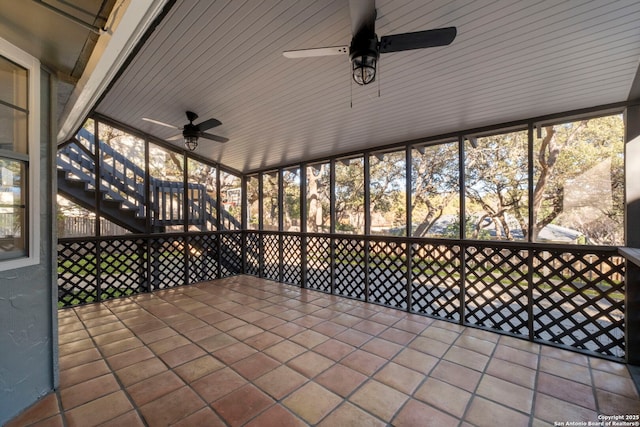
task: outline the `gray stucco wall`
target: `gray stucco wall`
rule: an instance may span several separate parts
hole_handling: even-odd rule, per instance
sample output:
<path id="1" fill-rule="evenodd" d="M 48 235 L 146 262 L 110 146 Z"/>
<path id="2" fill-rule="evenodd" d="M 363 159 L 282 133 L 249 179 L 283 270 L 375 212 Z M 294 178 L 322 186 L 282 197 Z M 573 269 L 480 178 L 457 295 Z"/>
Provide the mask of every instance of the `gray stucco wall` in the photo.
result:
<path id="1" fill-rule="evenodd" d="M 54 281 L 54 233 L 55 221 L 53 221 L 55 187 L 52 178 L 52 155 L 55 145 L 51 138 L 51 84 L 49 74 L 43 71 L 41 75 L 41 134 L 40 185 L 41 231 L 40 264 L 25 268 L 0 272 L 0 425 L 8 420 L 49 392 L 57 385 L 57 313 L 53 299 Z"/>

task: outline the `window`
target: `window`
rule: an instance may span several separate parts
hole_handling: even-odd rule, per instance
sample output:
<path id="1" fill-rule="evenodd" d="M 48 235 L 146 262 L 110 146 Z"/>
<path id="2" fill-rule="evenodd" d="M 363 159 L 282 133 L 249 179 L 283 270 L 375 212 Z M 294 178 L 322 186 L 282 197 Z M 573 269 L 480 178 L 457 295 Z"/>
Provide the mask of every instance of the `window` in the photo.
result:
<path id="1" fill-rule="evenodd" d="M 335 231 L 338 233 L 355 234 L 364 234 L 364 189 L 365 185 L 364 168 L 364 157 L 357 157 L 355 158 L 339 159 L 335 164 L 335 212 L 336 218 Z"/>
<path id="2" fill-rule="evenodd" d="M 36 59 L 16 48 L 4 40 L 0 38 L 0 106 L 0 270 L 6 270 L 39 263 L 39 192 L 37 188 L 39 184 L 39 138 L 40 134 L 39 101 L 40 92 L 39 63 Z"/>
<path id="3" fill-rule="evenodd" d="M 406 151 L 396 151 L 388 153 L 376 153 L 370 156 L 370 176 L 369 180 L 370 194 L 371 234 L 376 234 L 402 236 L 406 236 Z"/>
<path id="4" fill-rule="evenodd" d="M 262 208 L 263 230 L 277 231 L 279 225 L 278 196 L 279 176 L 278 172 L 271 172 L 262 174 L 262 189 L 263 193 L 262 195 L 263 203 Z"/>

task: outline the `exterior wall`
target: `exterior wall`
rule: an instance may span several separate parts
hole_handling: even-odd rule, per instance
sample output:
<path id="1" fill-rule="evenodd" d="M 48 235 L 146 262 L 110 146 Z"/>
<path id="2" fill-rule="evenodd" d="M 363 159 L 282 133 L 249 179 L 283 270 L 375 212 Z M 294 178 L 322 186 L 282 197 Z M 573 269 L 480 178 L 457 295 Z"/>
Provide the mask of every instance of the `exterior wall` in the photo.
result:
<path id="1" fill-rule="evenodd" d="M 56 299 L 53 294 L 55 287 L 55 254 L 54 187 L 52 162 L 55 143 L 52 138 L 51 125 L 52 110 L 51 103 L 52 84 L 48 72 L 41 71 L 41 147 L 40 166 L 40 204 L 41 208 L 40 221 L 40 263 L 34 266 L 0 272 L 0 425 L 13 417 L 57 386 L 57 322 Z"/>

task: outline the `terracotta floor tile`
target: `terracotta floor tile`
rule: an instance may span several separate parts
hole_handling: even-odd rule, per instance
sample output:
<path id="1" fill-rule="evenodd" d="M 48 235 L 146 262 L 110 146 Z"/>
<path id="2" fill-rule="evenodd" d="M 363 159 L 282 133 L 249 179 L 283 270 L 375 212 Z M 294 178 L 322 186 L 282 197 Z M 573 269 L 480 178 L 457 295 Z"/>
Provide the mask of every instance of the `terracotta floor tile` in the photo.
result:
<path id="1" fill-rule="evenodd" d="M 102 359 L 102 356 L 99 351 L 95 348 L 91 348 L 86 350 L 80 351 L 76 353 L 65 356 L 59 357 L 59 366 L 60 370 L 68 369 L 82 365 L 90 362 L 95 361 Z"/>
<path id="2" fill-rule="evenodd" d="M 148 345 L 154 342 L 162 340 L 168 338 L 177 334 L 176 331 L 169 327 L 163 327 L 163 328 L 144 333 L 138 336 L 144 343 Z"/>
<path id="3" fill-rule="evenodd" d="M 113 342 L 120 341 L 124 339 L 134 337 L 134 334 L 128 329 L 122 329 L 123 327 L 121 324 L 120 327 L 116 330 L 99 335 L 94 337 L 93 339 L 98 345 L 102 346 Z"/>
<path id="4" fill-rule="evenodd" d="M 298 325 L 294 323 L 287 322 L 279 326 L 270 329 L 270 332 L 274 333 L 284 338 L 288 338 L 306 330 L 306 328 Z"/>
<path id="5" fill-rule="evenodd" d="M 110 393 L 120 390 L 120 386 L 117 382 L 113 374 L 107 374 L 102 376 L 85 381 L 70 387 L 63 388 L 60 392 L 60 398 L 64 410 L 68 410 Z"/>
<path id="6" fill-rule="evenodd" d="M 527 340 L 503 335 L 499 340 L 499 344 L 504 345 L 524 351 L 537 355 L 539 354 L 541 346 L 540 344 L 534 343 Z"/>
<path id="7" fill-rule="evenodd" d="M 541 355 L 539 367 L 540 371 L 546 372 L 558 376 L 562 377 L 588 385 L 592 384 L 591 376 L 589 368 L 580 364 L 576 364 L 568 362 L 547 356 Z"/>
<path id="8" fill-rule="evenodd" d="M 350 328 L 354 325 L 362 321 L 362 318 L 344 313 L 342 313 L 332 319 L 333 322 L 346 327 Z"/>
<path id="9" fill-rule="evenodd" d="M 61 414 L 57 414 L 57 415 L 52 416 L 41 421 L 31 424 L 30 423 L 30 427 L 64 427 L 64 422 Z"/>
<path id="10" fill-rule="evenodd" d="M 319 310 L 314 312 L 314 316 L 320 317 L 326 320 L 328 320 L 332 319 L 340 314 L 340 313 L 336 311 L 329 308 L 323 308 Z M 314 304 L 317 304 L 317 301 L 315 301 Z"/>
<path id="11" fill-rule="evenodd" d="M 249 383 L 248 381 L 228 367 L 225 367 L 201 378 L 191 383 L 191 384 L 194 389 L 206 402 L 211 403 L 239 388 Z"/>
<path id="12" fill-rule="evenodd" d="M 264 330 L 258 327 L 251 324 L 247 324 L 237 328 L 227 331 L 228 334 L 239 340 L 243 341 L 246 339 L 264 332 Z"/>
<path id="13" fill-rule="evenodd" d="M 351 353 L 356 349 L 353 346 L 343 342 L 336 339 L 330 339 L 317 346 L 312 350 L 323 355 L 335 361 L 339 360 Z"/>
<path id="14" fill-rule="evenodd" d="M 387 340 L 375 337 L 373 338 L 362 346 L 361 349 L 369 352 L 384 358 L 389 359 L 396 355 L 399 351 L 403 349 L 403 346 L 400 345 Z"/>
<path id="15" fill-rule="evenodd" d="M 427 354 L 437 357 L 441 357 L 450 349 L 450 345 L 441 341 L 431 338 L 419 336 L 413 340 L 408 346 L 409 347 Z"/>
<path id="16" fill-rule="evenodd" d="M 474 425 L 487 426 L 495 426 L 528 427 L 530 418 L 514 410 L 505 407 L 480 397 L 475 397 L 472 401 L 464 419 Z M 562 418 L 562 420 L 570 418 Z"/>
<path id="17" fill-rule="evenodd" d="M 426 377 L 413 370 L 392 362 L 390 362 L 381 369 L 374 377 L 377 380 L 403 393 L 410 395 Z"/>
<path id="18" fill-rule="evenodd" d="M 173 369 L 182 379 L 189 383 L 194 381 L 199 378 L 223 367 L 225 365 L 210 355 L 207 355 L 191 361 L 177 367 Z"/>
<path id="19" fill-rule="evenodd" d="M 347 329 L 346 327 L 338 324 L 331 321 L 325 321 L 316 325 L 311 328 L 313 330 L 329 337 L 333 337 L 339 333 L 343 332 Z"/>
<path id="20" fill-rule="evenodd" d="M 253 324 L 266 330 L 270 330 L 287 322 L 282 319 L 278 318 L 274 316 L 269 316 L 264 318 L 257 321 L 253 322 Z"/>
<path id="21" fill-rule="evenodd" d="M 202 327 L 184 332 L 183 335 L 193 342 L 197 342 L 204 339 L 214 336 L 221 333 L 218 329 L 209 325 L 207 325 Z"/>
<path id="22" fill-rule="evenodd" d="M 583 421 L 596 421 L 598 413 L 593 410 L 567 402 L 560 404 L 557 398 L 549 395 L 537 392 L 535 396 L 534 410 L 533 413 L 536 418 L 552 423 L 562 420 Z"/>
<path id="23" fill-rule="evenodd" d="M 489 357 L 479 353 L 460 347 L 453 345 L 443 357 L 442 359 L 457 363 L 463 366 L 480 371 L 484 370 L 489 360 Z"/>
<path id="24" fill-rule="evenodd" d="M 395 414 L 405 402 L 409 396 L 375 380 L 369 380 L 361 387 L 348 399 L 362 408 L 388 422 L 392 419 Z"/>
<path id="25" fill-rule="evenodd" d="M 135 403 L 136 405 L 141 406 L 149 402 L 184 386 L 186 384 L 172 371 L 164 371 L 164 372 L 134 384 L 127 388 L 127 392 Z"/>
<path id="26" fill-rule="evenodd" d="M 459 420 L 437 409 L 411 398 L 398 413 L 393 420 L 392 425 L 398 427 L 431 426 L 436 427 L 449 427 L 458 426 Z"/>
<path id="27" fill-rule="evenodd" d="M 111 372 L 104 360 L 96 360 L 96 361 L 65 370 L 61 370 L 59 375 L 61 388 L 68 387 L 79 383 Z"/>
<path id="28" fill-rule="evenodd" d="M 530 352 L 505 345 L 501 345 L 499 344 L 496 348 L 494 355 L 494 357 L 514 363 L 527 367 L 531 369 L 537 369 L 538 365 L 538 355 Z"/>
<path id="29" fill-rule="evenodd" d="M 465 336 L 477 338 L 482 340 L 487 341 L 494 343 L 498 343 L 499 339 L 500 339 L 501 335 L 496 333 L 485 330 L 473 328 L 466 328 L 461 335 Z"/>
<path id="30" fill-rule="evenodd" d="M 473 393 L 481 377 L 481 373 L 472 369 L 468 368 L 449 362 L 445 360 L 441 360 L 432 371 L 430 374 L 431 377 L 436 378 Z"/>
<path id="31" fill-rule="evenodd" d="M 207 323 L 199 319 L 191 319 L 188 320 L 172 324 L 172 328 L 178 331 L 179 333 L 184 334 L 195 329 L 201 328 L 208 325 Z"/>
<path id="32" fill-rule="evenodd" d="M 120 381 L 123 385 L 128 386 L 153 376 L 159 373 L 168 370 L 166 366 L 161 360 L 154 358 L 139 362 L 116 371 L 116 373 Z"/>
<path id="33" fill-rule="evenodd" d="M 386 427 L 388 424 L 363 411 L 357 407 L 347 402 L 345 402 L 336 409 L 318 424 L 319 427 L 349 426 Z"/>
<path id="34" fill-rule="evenodd" d="M 125 367 L 138 362 L 149 359 L 155 356 L 148 347 L 144 346 L 145 347 L 140 347 L 120 353 L 116 355 L 107 358 L 110 367 L 114 370 L 118 370 Z"/>
<path id="35" fill-rule="evenodd" d="M 309 425 L 279 404 L 276 404 L 268 409 L 264 412 L 245 425 L 245 427 L 303 427 Z"/>
<path id="36" fill-rule="evenodd" d="M 207 407 L 200 410 L 186 417 L 174 424 L 172 424 L 172 427 L 226 427 L 225 423 L 221 419 L 212 409 Z"/>
<path id="37" fill-rule="evenodd" d="M 384 324 L 379 323 L 369 320 L 364 320 L 352 326 L 352 329 L 356 330 L 375 336 L 379 334 L 388 328 L 388 326 Z"/>
<path id="38" fill-rule="evenodd" d="M 304 316 L 304 313 L 294 309 L 290 309 L 288 310 L 282 311 L 274 314 L 274 316 L 278 317 L 282 319 L 290 322 L 303 316 Z"/>
<path id="39" fill-rule="evenodd" d="M 324 371 L 331 366 L 334 365 L 334 361 L 312 351 L 308 351 L 287 362 L 288 366 L 301 373 L 308 378 L 312 378 Z"/>
<path id="40" fill-rule="evenodd" d="M 537 391 L 555 397 L 560 400 L 566 401 L 590 409 L 595 410 L 596 406 L 592 388 L 586 385 L 542 372 L 540 372 L 538 378 Z"/>
<path id="41" fill-rule="evenodd" d="M 386 360 L 380 357 L 362 350 L 356 350 L 340 361 L 340 363 L 364 374 L 370 376 L 374 374 L 386 361 Z"/>
<path id="42" fill-rule="evenodd" d="M 275 403 L 270 397 L 251 384 L 248 384 L 236 390 L 224 397 L 216 401 L 212 405 L 216 412 L 232 427 L 241 425 L 252 419 Z"/>
<path id="43" fill-rule="evenodd" d="M 431 324 L 433 320 L 429 318 L 421 316 L 414 316 L 418 320 L 413 320 L 405 318 L 399 320 L 393 324 L 393 328 L 399 329 L 415 334 L 420 334 Z"/>
<path id="44" fill-rule="evenodd" d="M 607 414 L 629 414 L 638 415 L 640 412 L 640 400 L 637 398 L 631 398 L 612 393 L 604 390 L 596 390 L 596 395 L 600 412 Z"/>
<path id="45" fill-rule="evenodd" d="M 269 316 L 267 313 L 262 312 L 258 310 L 253 310 L 246 313 L 244 313 L 237 315 L 237 317 L 249 323 L 253 324 L 257 321 L 265 318 Z"/>
<path id="46" fill-rule="evenodd" d="M 449 384 L 434 378 L 428 378 L 420 388 L 414 393 L 414 397 L 444 411 L 459 417 L 463 416 L 468 403 L 472 397 L 471 393 Z"/>
<path id="47" fill-rule="evenodd" d="M 443 328 L 435 326 L 436 324 L 434 321 L 434 324 L 423 331 L 420 335 L 424 337 L 429 338 L 440 341 L 447 344 L 451 344 L 458 339 L 460 333 L 454 330 L 458 325 L 440 323 Z"/>
<path id="48" fill-rule="evenodd" d="M 265 392 L 278 401 L 299 387 L 307 381 L 307 378 L 290 368 L 283 365 L 265 374 L 259 378 L 253 381 L 253 383 Z"/>
<path id="49" fill-rule="evenodd" d="M 228 314 L 218 310 L 216 310 L 216 311 L 209 314 L 200 316 L 200 319 L 212 325 L 213 325 L 224 320 L 230 319 L 232 316 Z"/>
<path id="50" fill-rule="evenodd" d="M 368 377 L 352 369 L 342 365 L 336 364 L 315 378 L 315 382 L 319 383 L 331 391 L 341 396 L 346 397 L 354 390 L 364 382 Z"/>
<path id="51" fill-rule="evenodd" d="M 592 373 L 594 386 L 599 389 L 620 395 L 634 399 L 640 400 L 635 384 L 631 378 L 624 377 L 610 373 L 597 370 L 593 370 Z M 639 406 L 640 408 L 640 401 Z"/>
<path id="52" fill-rule="evenodd" d="M 320 333 L 316 332 L 312 330 L 306 330 L 295 335 L 290 337 L 289 340 L 310 349 L 328 340 L 328 337 Z"/>
<path id="53" fill-rule="evenodd" d="M 516 384 L 532 389 L 535 387 L 535 383 L 537 371 L 525 367 L 502 359 L 492 358 L 489 363 L 486 370 L 487 374 L 497 377 L 510 382 Z"/>
<path id="54" fill-rule="evenodd" d="M 204 350 L 195 344 L 187 344 L 187 345 L 179 347 L 173 350 L 164 353 L 159 357 L 170 367 L 174 367 L 182 364 L 206 354 Z"/>
<path id="55" fill-rule="evenodd" d="M 393 327 L 391 327 L 384 331 L 378 335 L 379 337 L 403 346 L 407 345 L 411 341 L 416 338 L 416 334 L 409 332 Z"/>
<path id="56" fill-rule="evenodd" d="M 488 341 L 464 334 L 463 334 L 455 341 L 455 345 L 463 348 L 477 352 L 486 356 L 491 356 L 496 346 L 495 342 Z"/>
<path id="57" fill-rule="evenodd" d="M 232 367 L 246 378 L 250 379 L 254 379 L 281 364 L 281 363 L 262 353 L 256 353 L 255 351 L 251 353 L 251 355 L 233 364 Z"/>
<path id="58" fill-rule="evenodd" d="M 426 375 L 432 370 L 434 366 L 438 363 L 439 359 L 435 357 L 410 348 L 406 348 L 393 358 L 394 362 Z"/>
<path id="59" fill-rule="evenodd" d="M 145 427 L 145 425 L 136 411 L 130 411 L 99 425 L 99 427 Z"/>
<path id="60" fill-rule="evenodd" d="M 95 348 L 95 346 L 92 339 L 88 338 L 78 340 L 65 344 L 60 343 L 58 349 L 59 353 L 59 357 L 70 355 L 83 351 L 93 349 Z"/>
<path id="61" fill-rule="evenodd" d="M 290 341 L 286 340 L 278 343 L 264 350 L 264 353 L 279 361 L 283 363 L 302 353 L 307 350 L 303 347 Z"/>
<path id="62" fill-rule="evenodd" d="M 198 341 L 198 345 L 202 347 L 209 352 L 213 353 L 214 352 L 221 349 L 238 342 L 239 341 L 225 333 L 220 333 L 220 334 Z"/>
<path id="63" fill-rule="evenodd" d="M 241 326 L 247 325 L 247 322 L 244 321 L 236 318 L 231 318 L 216 323 L 212 325 L 216 327 L 216 328 L 224 332 L 237 328 Z"/>
<path id="64" fill-rule="evenodd" d="M 530 413 L 532 409 L 533 397 L 534 393 L 532 389 L 520 386 L 490 375 L 484 375 L 475 393 L 488 399 L 499 403 L 504 406 L 526 413 Z"/>
<path id="65" fill-rule="evenodd" d="M 238 361 L 255 354 L 257 350 L 241 342 L 237 342 L 221 349 L 213 353 L 213 355 L 224 363 L 230 365 Z"/>
<path id="66" fill-rule="evenodd" d="M 586 367 L 589 366 L 588 357 L 582 354 L 572 351 L 570 351 L 550 346 L 542 346 L 540 349 L 540 357 L 549 357 L 561 360 L 565 362 L 576 364 Z"/>
<path id="67" fill-rule="evenodd" d="M 160 355 L 174 349 L 191 343 L 187 338 L 180 335 L 174 335 L 163 339 L 161 339 L 152 343 L 148 344 L 148 346 L 155 354 Z"/>
<path id="68" fill-rule="evenodd" d="M 134 409 L 123 391 L 118 391 L 88 402 L 85 404 L 72 409 L 64 413 L 69 427 L 85 427 L 91 425 L 97 425 L 112 419 Z"/>
<path id="69" fill-rule="evenodd" d="M 139 338 L 135 337 L 131 337 L 125 339 L 110 343 L 100 346 L 100 350 L 103 355 L 107 357 L 129 350 L 142 346 L 143 342 Z"/>
<path id="70" fill-rule="evenodd" d="M 59 344 L 62 345 L 74 342 L 78 340 L 81 340 L 90 338 L 89 334 L 83 329 L 77 330 L 73 332 L 65 333 L 60 333 L 60 325 L 59 327 Z M 74 322 L 78 322 L 76 319 Z"/>
<path id="71" fill-rule="evenodd" d="M 285 339 L 280 336 L 269 331 L 265 331 L 244 340 L 244 343 L 253 347 L 260 351 L 265 349 Z"/>
<path id="72" fill-rule="evenodd" d="M 151 426 L 159 426 L 172 424 L 197 411 L 204 407 L 207 404 L 189 387 L 185 386 L 148 403 L 140 407 L 140 411 L 147 423 Z"/>
<path id="73" fill-rule="evenodd" d="M 346 343 L 354 346 L 359 347 L 374 337 L 369 334 L 351 329 L 347 329 L 347 330 L 341 333 L 337 334 L 334 338 Z"/>
<path id="74" fill-rule="evenodd" d="M 137 336 L 160 329 L 165 328 L 166 324 L 159 319 L 151 319 L 143 323 L 135 324 L 129 324 L 128 326 Z"/>
<path id="75" fill-rule="evenodd" d="M 296 321 L 293 321 L 298 325 L 307 328 L 311 328 L 320 323 L 324 321 L 324 319 L 309 314 L 294 320 Z"/>
<path id="76" fill-rule="evenodd" d="M 5 427 L 20 427 L 50 418 L 54 415 L 59 413 L 58 398 L 55 392 L 52 392 L 42 398 L 21 413 L 6 424 Z"/>
<path id="77" fill-rule="evenodd" d="M 598 358 L 589 358 L 590 366 L 594 369 L 623 377 L 630 378 L 630 374 L 626 364 L 620 363 Z"/>
<path id="78" fill-rule="evenodd" d="M 298 416 L 310 424 L 315 424 L 320 421 L 336 407 L 342 402 L 342 398 L 313 382 L 309 382 L 293 393 L 283 401 L 283 404 Z"/>

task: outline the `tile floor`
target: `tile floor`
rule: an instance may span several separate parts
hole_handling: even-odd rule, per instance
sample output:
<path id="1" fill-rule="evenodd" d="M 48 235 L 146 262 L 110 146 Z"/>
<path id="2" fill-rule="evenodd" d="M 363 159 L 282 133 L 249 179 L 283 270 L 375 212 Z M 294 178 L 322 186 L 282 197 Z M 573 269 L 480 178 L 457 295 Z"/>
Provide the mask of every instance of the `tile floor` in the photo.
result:
<path id="1" fill-rule="evenodd" d="M 8 426 L 231 426 L 473 426 L 544 426 L 567 421 L 597 421 L 599 414 L 640 414 L 640 397 L 625 365 L 403 312 L 246 276 L 230 278 L 59 311 L 60 388 L 11 421 Z"/>

